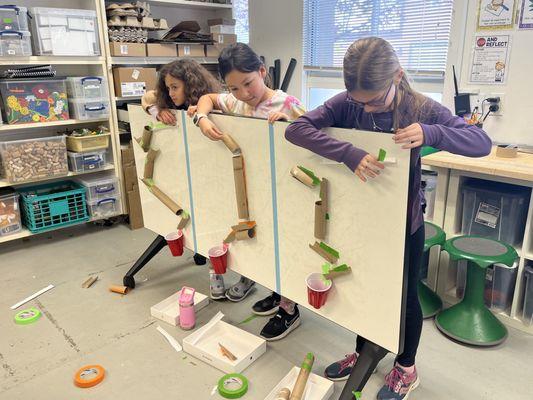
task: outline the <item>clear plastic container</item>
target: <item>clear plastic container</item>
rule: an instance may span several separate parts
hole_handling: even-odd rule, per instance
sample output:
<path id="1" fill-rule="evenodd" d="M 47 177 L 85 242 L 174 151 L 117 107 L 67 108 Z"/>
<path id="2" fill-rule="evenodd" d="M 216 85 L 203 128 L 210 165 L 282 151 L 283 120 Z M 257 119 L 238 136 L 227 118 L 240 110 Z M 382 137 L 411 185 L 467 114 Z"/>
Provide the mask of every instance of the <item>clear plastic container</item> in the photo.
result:
<path id="1" fill-rule="evenodd" d="M 28 31 L 28 21 L 27 8 L 22 6 L 14 5 L 0 5 L 0 30 Z"/>
<path id="2" fill-rule="evenodd" d="M 101 76 L 87 76 L 85 77 L 69 77 L 66 79 L 69 97 L 72 99 L 76 98 L 83 99 L 99 99 L 106 98 L 108 95 L 107 85 L 105 77 Z"/>
<path id="3" fill-rule="evenodd" d="M 31 36 L 30 32 L 26 31 L 6 30 L 0 30 L 0 57 L 13 57 L 30 56 L 32 55 L 31 40 Z"/>
<path id="4" fill-rule="evenodd" d="M 103 168 L 106 164 L 106 151 L 104 150 L 82 153 L 68 152 L 68 164 L 70 171 L 75 172 L 84 172 L 96 170 Z"/>
<path id="5" fill-rule="evenodd" d="M 81 177 L 75 180 L 87 189 L 87 198 L 90 203 L 108 198 L 120 198 L 120 186 L 117 177 L 112 174 L 104 174 L 106 175 Z"/>
<path id="6" fill-rule="evenodd" d="M 425 210 L 425 214 L 427 219 L 432 219 L 434 214 L 434 210 L 436 195 L 437 177 L 437 173 L 433 171 L 422 171 L 421 184 L 422 190 L 424 194 L 425 202 L 426 206 Z"/>
<path id="7" fill-rule="evenodd" d="M 6 119 L 9 124 L 30 123 L 45 122 L 63 120 L 69 119 L 68 101 L 65 81 L 58 79 L 34 79 L 30 80 L 6 80 L 0 81 L 0 91 L 3 100 Z"/>
<path id="8" fill-rule="evenodd" d="M 524 270 L 524 283 L 525 289 L 524 293 L 523 316 L 524 323 L 527 325 L 533 325 L 533 266 L 526 266 Z"/>
<path id="9" fill-rule="evenodd" d="M 98 200 L 93 200 L 88 202 L 89 212 L 92 218 L 106 218 L 120 214 L 121 206 L 120 197 L 110 197 Z"/>
<path id="10" fill-rule="evenodd" d="M 22 228 L 19 204 L 19 195 L 9 188 L 0 189 L 0 237 L 5 236 L 19 232 Z"/>
<path id="11" fill-rule="evenodd" d="M 487 270 L 485 281 L 485 302 L 487 306 L 498 311 L 510 312 L 516 283 L 518 268 L 518 264 L 516 263 L 511 267 L 501 264 L 496 264 Z"/>
<path id="12" fill-rule="evenodd" d="M 502 241 L 513 246 L 521 244 L 523 238 L 525 227 L 527 208 L 531 192 L 530 188 L 482 180 L 473 179 L 465 182 L 462 188 L 463 200 L 462 225 L 462 234 L 477 235 Z"/>
<path id="13" fill-rule="evenodd" d="M 98 119 L 107 118 L 109 115 L 109 100 L 104 98 L 100 99 L 85 99 L 81 98 L 79 99 L 69 99 L 69 108 L 73 117 L 73 118 L 83 120 Z"/>
<path id="14" fill-rule="evenodd" d="M 34 7 L 29 10 L 33 18 L 31 22 L 32 39 L 33 39 L 35 54 L 40 55 L 81 56 L 95 56 L 100 55 L 100 51 L 96 13 L 94 10 L 35 7 Z"/>
<path id="15" fill-rule="evenodd" d="M 0 142 L 0 157 L 2 161 L 2 175 L 6 178 L 8 182 L 17 183 L 32 180 L 57 176 L 64 176 L 68 174 L 67 154 L 65 136 L 50 137 L 8 141 Z"/>

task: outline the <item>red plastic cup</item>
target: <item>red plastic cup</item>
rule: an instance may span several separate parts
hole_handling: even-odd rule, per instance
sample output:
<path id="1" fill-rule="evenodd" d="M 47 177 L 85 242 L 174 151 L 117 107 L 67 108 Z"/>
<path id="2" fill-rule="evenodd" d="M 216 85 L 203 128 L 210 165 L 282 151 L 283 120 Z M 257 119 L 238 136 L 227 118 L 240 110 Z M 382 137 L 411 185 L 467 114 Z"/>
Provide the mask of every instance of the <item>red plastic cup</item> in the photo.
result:
<path id="1" fill-rule="evenodd" d="M 183 234 L 181 230 L 176 231 L 178 232 L 174 232 L 166 235 L 165 238 L 170 249 L 172 255 L 175 256 L 181 256 L 183 253 L 184 249 L 184 245 Z"/>
<path id="2" fill-rule="evenodd" d="M 323 275 L 320 273 L 312 273 L 306 277 L 306 282 L 308 290 L 308 301 L 310 305 L 317 309 L 321 308 L 326 302 L 328 294 L 332 286 L 332 281 L 325 281 Z"/>
<path id="3" fill-rule="evenodd" d="M 221 246 L 216 246 L 210 249 L 208 253 L 211 263 L 216 274 L 222 274 L 226 273 L 227 267 L 227 255 L 228 247 L 224 245 L 219 245 Z"/>

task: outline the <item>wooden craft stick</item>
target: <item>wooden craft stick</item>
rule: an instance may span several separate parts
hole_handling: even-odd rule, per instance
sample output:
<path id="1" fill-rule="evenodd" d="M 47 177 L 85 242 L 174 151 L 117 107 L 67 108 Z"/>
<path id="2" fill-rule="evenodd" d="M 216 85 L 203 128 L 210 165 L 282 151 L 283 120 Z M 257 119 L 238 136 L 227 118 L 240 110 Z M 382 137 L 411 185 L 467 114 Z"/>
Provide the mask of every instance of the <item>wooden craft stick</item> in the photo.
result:
<path id="1" fill-rule="evenodd" d="M 223 243 L 229 243 L 233 242 L 236 238 L 236 232 L 233 230 L 231 230 L 231 231 L 226 237 L 223 241 Z"/>
<path id="2" fill-rule="evenodd" d="M 331 263 L 336 263 L 338 260 L 338 258 L 329 253 L 322 248 L 320 247 L 319 243 L 315 241 L 314 245 L 309 244 L 309 247 L 322 257 L 327 261 Z"/>
<path id="3" fill-rule="evenodd" d="M 236 197 L 238 211 L 238 215 L 240 219 L 249 219 L 248 201 L 247 199 L 246 184 L 245 173 L 244 160 L 242 155 L 233 156 L 233 164 L 235 185 Z"/>
<path id="4" fill-rule="evenodd" d="M 325 239 L 326 233 L 326 213 L 325 213 L 322 205 L 322 201 L 316 201 L 315 204 L 315 217 L 314 234 L 315 238 L 320 239 Z"/>
<path id="5" fill-rule="evenodd" d="M 115 285 L 111 285 L 108 289 L 112 292 L 123 294 L 127 294 L 128 293 L 130 288 L 126 286 Z"/>
<path id="6" fill-rule="evenodd" d="M 314 187 L 312 178 L 306 174 L 296 166 L 290 170 L 291 175 L 296 179 L 305 185 L 312 188 Z"/>
<path id="7" fill-rule="evenodd" d="M 184 212 L 182 212 L 180 221 L 178 224 L 177 229 L 180 230 L 185 228 L 189 222 L 190 221 L 190 217 L 188 213 Z"/>
<path id="8" fill-rule="evenodd" d="M 227 134 L 223 134 L 222 139 L 223 142 L 226 146 L 231 152 L 232 154 L 236 155 L 241 153 L 241 151 L 240 147 L 236 142 L 231 135 Z"/>
<path id="9" fill-rule="evenodd" d="M 222 355 L 233 361 L 237 360 L 237 357 L 225 347 L 220 343 L 217 344 L 219 345 Z"/>
<path id="10" fill-rule="evenodd" d="M 158 155 L 160 152 L 159 150 L 155 150 L 150 148 L 146 156 L 144 169 L 144 173 L 143 175 L 144 179 L 152 179 L 154 170 L 155 160 Z"/>
<path id="11" fill-rule="evenodd" d="M 82 283 L 81 287 L 84 288 L 89 288 L 98 278 L 98 276 L 93 276 L 89 278 L 84 282 Z"/>
<path id="12" fill-rule="evenodd" d="M 175 202 L 163 192 L 155 185 L 152 185 L 144 179 L 142 180 L 156 198 L 157 198 L 166 206 L 176 215 L 181 215 L 183 208 Z"/>

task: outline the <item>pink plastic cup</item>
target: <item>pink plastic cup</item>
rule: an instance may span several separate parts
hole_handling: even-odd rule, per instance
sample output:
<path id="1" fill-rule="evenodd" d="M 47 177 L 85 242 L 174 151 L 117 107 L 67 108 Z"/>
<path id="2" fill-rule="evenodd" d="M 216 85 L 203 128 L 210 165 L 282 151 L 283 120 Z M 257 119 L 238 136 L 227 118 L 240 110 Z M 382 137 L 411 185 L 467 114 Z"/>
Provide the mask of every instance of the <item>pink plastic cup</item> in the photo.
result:
<path id="1" fill-rule="evenodd" d="M 170 249 L 172 255 L 175 256 L 181 256 L 183 253 L 184 249 L 184 245 L 183 234 L 181 230 L 176 231 L 178 232 L 174 232 L 166 235 L 165 238 Z"/>
<path id="2" fill-rule="evenodd" d="M 221 246 L 216 246 L 210 249 L 208 253 L 211 263 L 216 274 L 222 274 L 226 273 L 227 267 L 227 255 L 228 247 L 224 245 L 219 245 Z"/>
<path id="3" fill-rule="evenodd" d="M 308 292 L 308 301 L 310 305 L 317 309 L 321 308 L 326 302 L 328 294 L 332 286 L 332 281 L 325 281 L 321 273 L 312 273 L 306 277 L 306 281 Z"/>

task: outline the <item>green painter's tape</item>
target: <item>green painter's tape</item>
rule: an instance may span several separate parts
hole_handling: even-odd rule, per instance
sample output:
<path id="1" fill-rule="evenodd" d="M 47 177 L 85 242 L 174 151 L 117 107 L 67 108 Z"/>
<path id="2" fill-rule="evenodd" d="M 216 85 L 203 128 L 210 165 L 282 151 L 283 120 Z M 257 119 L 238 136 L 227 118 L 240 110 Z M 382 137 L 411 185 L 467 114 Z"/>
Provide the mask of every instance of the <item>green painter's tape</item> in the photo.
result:
<path id="1" fill-rule="evenodd" d="M 298 166 L 299 169 L 307 175 L 313 180 L 313 185 L 315 186 L 319 185 L 321 181 L 320 180 L 314 173 L 314 172 L 302 166 Z"/>
<path id="2" fill-rule="evenodd" d="M 384 149 L 380 149 L 379 151 L 378 160 L 379 162 L 383 162 L 385 159 L 386 155 L 386 151 Z"/>
<path id="3" fill-rule="evenodd" d="M 323 242 L 320 242 L 319 246 L 325 251 L 330 254 L 337 259 L 340 258 L 340 255 L 338 251 L 332 248 Z"/>

